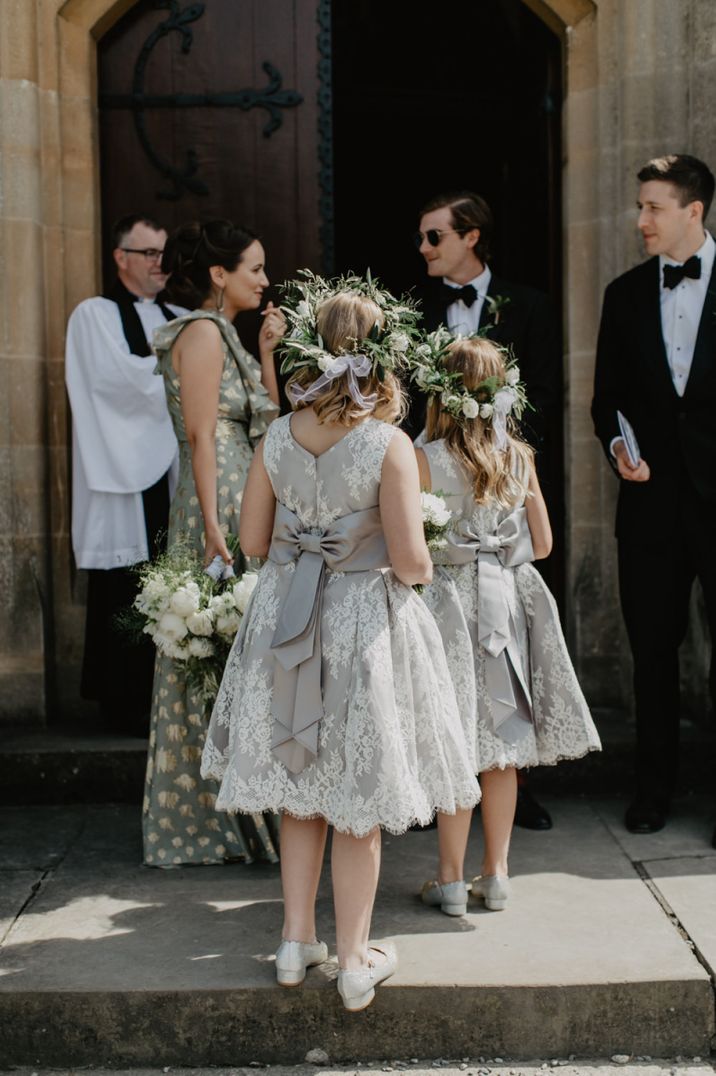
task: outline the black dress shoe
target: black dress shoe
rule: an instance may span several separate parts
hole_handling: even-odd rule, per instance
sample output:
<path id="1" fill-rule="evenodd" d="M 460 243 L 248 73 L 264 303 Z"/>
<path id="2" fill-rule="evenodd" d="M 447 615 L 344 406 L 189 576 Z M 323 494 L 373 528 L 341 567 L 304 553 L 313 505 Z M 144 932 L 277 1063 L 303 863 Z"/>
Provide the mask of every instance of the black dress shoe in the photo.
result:
<path id="1" fill-rule="evenodd" d="M 662 805 L 649 800 L 635 799 L 626 810 L 624 820 L 625 827 L 629 832 L 643 834 L 657 832 L 665 827 L 666 819 L 666 810 Z"/>
<path id="2" fill-rule="evenodd" d="M 527 787 L 518 786 L 517 800 L 514 824 L 523 828 L 546 831 L 552 828 L 552 820 L 547 810 L 536 801 Z"/>

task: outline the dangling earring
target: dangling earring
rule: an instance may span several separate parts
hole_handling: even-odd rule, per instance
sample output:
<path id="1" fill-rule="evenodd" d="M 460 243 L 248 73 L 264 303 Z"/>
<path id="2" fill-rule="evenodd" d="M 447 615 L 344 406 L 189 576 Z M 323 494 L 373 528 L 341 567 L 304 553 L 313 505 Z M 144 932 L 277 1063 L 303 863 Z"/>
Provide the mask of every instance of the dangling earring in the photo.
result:
<path id="1" fill-rule="evenodd" d="M 223 302 L 225 289 L 220 287 L 218 290 L 218 294 L 215 298 L 215 305 L 217 312 L 223 312 L 224 306 Z"/>

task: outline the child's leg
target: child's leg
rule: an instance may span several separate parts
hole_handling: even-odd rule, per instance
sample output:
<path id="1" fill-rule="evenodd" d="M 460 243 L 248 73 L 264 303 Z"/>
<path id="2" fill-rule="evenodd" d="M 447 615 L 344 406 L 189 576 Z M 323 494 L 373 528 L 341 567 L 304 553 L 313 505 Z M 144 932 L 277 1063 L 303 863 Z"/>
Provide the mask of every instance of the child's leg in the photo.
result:
<path id="1" fill-rule="evenodd" d="M 280 838 L 281 854 L 281 874 L 284 899 L 284 924 L 282 934 L 283 939 L 310 943 L 316 941 L 315 912 L 315 901 L 320 878 L 327 832 L 327 823 L 322 819 L 301 820 L 285 813 L 281 820 Z"/>
<path id="2" fill-rule="evenodd" d="M 439 858 L 438 882 L 443 885 L 463 879 L 464 875 L 464 863 L 472 816 L 472 809 L 458 809 L 454 815 L 438 813 L 437 818 Z"/>
<path id="3" fill-rule="evenodd" d="M 495 769 L 480 773 L 480 784 L 482 791 L 481 811 L 484 835 L 484 852 L 482 868 L 483 876 L 499 875 L 508 876 L 508 855 L 517 797 L 517 780 L 515 767 L 503 769 Z"/>
<path id="4" fill-rule="evenodd" d="M 367 837 L 359 838 L 334 831 L 332 843 L 332 873 L 336 923 L 337 954 L 340 968 L 344 970 L 355 971 L 365 967 L 368 961 L 368 942 L 372 912 L 379 876 L 381 853 L 381 832 L 377 827 Z"/>

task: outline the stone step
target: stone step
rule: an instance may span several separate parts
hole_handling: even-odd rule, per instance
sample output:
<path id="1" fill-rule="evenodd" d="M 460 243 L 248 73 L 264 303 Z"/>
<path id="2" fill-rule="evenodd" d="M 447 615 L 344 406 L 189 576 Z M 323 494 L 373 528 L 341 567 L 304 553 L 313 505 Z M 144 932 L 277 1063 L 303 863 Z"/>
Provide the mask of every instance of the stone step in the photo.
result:
<path id="1" fill-rule="evenodd" d="M 650 839 L 622 834 L 618 801 L 548 798 L 556 826 L 548 833 L 515 832 L 512 854 L 514 896 L 504 912 L 492 913 L 473 902 L 466 917 L 454 920 L 420 904 L 415 892 L 435 871 L 435 833 L 427 831 L 384 837 L 383 868 L 373 925 L 373 936 L 393 938 L 401 957 L 397 975 L 378 989 L 375 1003 L 362 1014 L 348 1015 L 339 1003 L 330 964 L 310 971 L 302 988 L 282 991 L 274 982 L 272 959 L 280 933 L 282 911 L 279 868 L 265 865 L 150 870 L 141 867 L 137 808 L 117 806 L 4 809 L 0 812 L 0 850 L 5 865 L 0 916 L 0 1055 L 7 1066 L 190 1066 L 298 1063 L 312 1047 L 323 1048 L 332 1061 L 419 1057 L 502 1058 L 708 1055 L 714 1030 L 714 1006 L 716 855 L 708 846 L 713 819 L 696 796 L 678 805 L 668 829 Z M 334 933 L 328 869 L 319 889 L 318 931 L 332 945 Z M 481 838 L 476 818 L 467 867 L 468 876 L 478 870 Z"/>
<path id="2" fill-rule="evenodd" d="M 0 747 L 0 804 L 140 803 L 142 798 L 147 746 L 146 738 L 121 736 L 101 730 L 91 731 L 85 725 L 62 725 L 42 730 L 4 730 Z M 604 710 L 594 713 L 605 750 L 600 754 L 591 754 L 580 760 L 534 770 L 531 779 L 533 789 L 538 792 L 631 794 L 632 785 L 634 723 L 622 713 Z M 716 739 L 711 728 L 685 721 L 682 725 L 681 790 L 692 792 L 708 791 L 712 787 L 714 763 L 716 759 Z"/>

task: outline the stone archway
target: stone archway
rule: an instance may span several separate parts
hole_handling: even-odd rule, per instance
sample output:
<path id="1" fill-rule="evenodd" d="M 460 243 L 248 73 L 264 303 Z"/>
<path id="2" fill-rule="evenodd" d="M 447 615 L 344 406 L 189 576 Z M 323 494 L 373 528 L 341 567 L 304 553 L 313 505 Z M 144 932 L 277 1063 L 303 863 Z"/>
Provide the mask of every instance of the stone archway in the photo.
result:
<path id="1" fill-rule="evenodd" d="M 131 0 L 9 0 L 13 22 L 12 50 L 0 51 L 0 74 L 4 83 L 3 135 L 5 199 L 0 214 L 5 250 L 15 251 L 12 267 L 3 270 L 7 308 L 5 350 L 15 387 L 1 423 L 7 431 L 8 463 L 0 507 L 4 513 L 2 560 L 10 602 L 0 617 L 0 678 L 8 719 L 42 724 L 49 710 L 73 711 L 84 615 L 81 586 L 73 570 L 69 536 L 68 420 L 63 378 L 64 330 L 69 313 L 81 299 L 96 292 L 100 278 L 98 153 L 96 113 L 96 42 L 133 5 Z M 522 0 L 563 38 L 566 69 L 564 119 L 564 232 L 568 405 L 566 415 L 567 457 L 579 479 L 567 474 L 568 538 L 568 587 L 579 596 L 580 565 L 593 549 L 599 489 L 595 492 L 597 456 L 586 421 L 599 300 L 594 285 L 594 264 L 598 265 L 598 192 L 593 177 L 599 151 L 596 9 L 594 0 Z M 616 17 L 605 11 L 608 25 L 616 31 Z M 573 609 L 573 620 L 582 617 L 578 603 Z"/>

